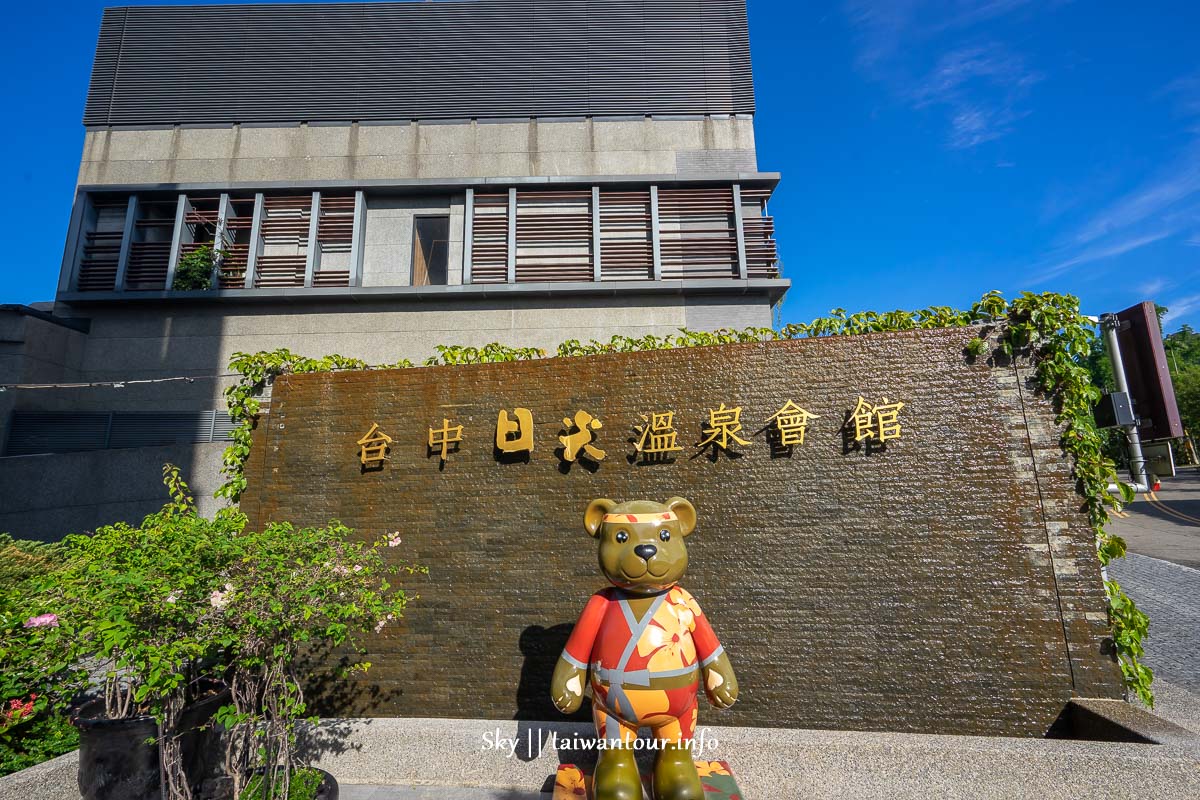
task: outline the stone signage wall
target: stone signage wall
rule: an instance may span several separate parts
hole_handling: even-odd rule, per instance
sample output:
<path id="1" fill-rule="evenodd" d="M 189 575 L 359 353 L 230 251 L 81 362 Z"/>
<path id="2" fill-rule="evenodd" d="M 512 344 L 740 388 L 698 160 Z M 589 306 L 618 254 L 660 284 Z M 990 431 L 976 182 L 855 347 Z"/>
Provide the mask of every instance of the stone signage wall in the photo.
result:
<path id="1" fill-rule="evenodd" d="M 328 711 L 342 714 L 557 719 L 547 691 L 553 664 L 588 594 L 604 585 L 582 516 L 589 500 L 688 497 L 700 512 L 697 530 L 688 539 L 691 566 L 683 583 L 708 613 L 740 677 L 742 697 L 730 712 L 701 711 L 701 723 L 1041 736 L 1073 695 L 1120 697 L 1122 682 L 1105 642 L 1106 607 L 1094 545 L 1047 402 L 1034 396 L 1027 373 L 963 355 L 977 329 L 949 329 L 471 366 L 284 376 L 274 386 L 271 412 L 257 429 L 243 506 L 255 524 L 275 519 L 315 525 L 338 518 L 367 538 L 399 530 L 404 544 L 393 552 L 430 568 L 406 583 L 418 595 L 402 627 L 374 640 L 366 678 L 321 686 Z M 873 403 L 900 401 L 901 436 L 881 447 L 856 448 L 842 429 L 860 396 Z M 632 456 L 642 415 L 672 411 L 681 451 L 668 463 L 643 464 Z M 607 454 L 597 463 L 560 459 L 564 420 L 582 409 L 603 422 L 593 443 Z M 498 412 L 531 409 L 535 446 L 528 458 L 498 453 L 495 440 Z M 787 452 L 773 446 L 767 420 L 789 400 L 813 414 L 803 443 Z M 723 453 L 697 449 L 711 409 L 741 407 L 742 440 Z M 394 440 L 380 469 L 363 469 L 357 442 L 374 425 Z M 428 448 L 428 431 L 462 424 L 463 440 L 444 462 Z"/>

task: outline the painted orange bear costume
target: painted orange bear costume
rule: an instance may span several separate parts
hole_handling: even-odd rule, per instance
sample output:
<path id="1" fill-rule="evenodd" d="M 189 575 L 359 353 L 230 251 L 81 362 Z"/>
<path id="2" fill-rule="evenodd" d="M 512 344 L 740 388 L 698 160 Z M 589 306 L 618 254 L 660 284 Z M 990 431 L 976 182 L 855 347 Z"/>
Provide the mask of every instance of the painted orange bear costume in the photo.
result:
<path id="1" fill-rule="evenodd" d="M 612 586 L 593 595 L 582 613 L 565 648 L 563 657 L 580 668 L 590 667 L 594 717 L 598 733 L 608 739 L 629 741 L 637 737 L 637 727 L 651 727 L 658 739 L 673 741 L 693 739 L 697 715 L 697 692 L 700 667 L 713 661 L 724 651 L 694 598 L 678 585 L 658 595 L 641 620 L 633 613 L 628 593 Z M 650 686 L 665 678 L 686 678 L 686 684 L 675 688 L 655 689 Z"/>
<path id="2" fill-rule="evenodd" d="M 687 500 L 673 497 L 666 505 L 648 501 L 633 501 L 619 505 L 608 499 L 593 500 L 585 513 L 585 528 L 599 540 L 599 566 L 613 586 L 597 592 L 589 600 L 562 653 L 551 682 L 552 697 L 558 709 L 571 714 L 582 704 L 584 682 L 590 672 L 594 718 L 598 735 L 611 743 L 602 752 L 592 781 L 595 800 L 640 800 L 642 792 L 632 747 L 639 727 L 650 727 L 659 743 L 653 778 L 655 800 L 703 800 L 703 791 L 689 748 L 696 727 L 698 689 L 702 682 L 712 704 L 725 709 L 737 699 L 738 686 L 732 667 L 708 621 L 693 597 L 677 584 L 687 567 L 687 549 L 682 540 L 695 528 L 696 512 Z"/>

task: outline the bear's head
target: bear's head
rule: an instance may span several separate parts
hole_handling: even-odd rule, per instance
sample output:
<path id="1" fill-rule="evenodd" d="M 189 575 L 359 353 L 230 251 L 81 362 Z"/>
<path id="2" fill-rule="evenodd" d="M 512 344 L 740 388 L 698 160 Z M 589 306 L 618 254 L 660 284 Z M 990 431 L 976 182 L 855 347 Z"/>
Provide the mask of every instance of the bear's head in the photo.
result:
<path id="1" fill-rule="evenodd" d="M 617 587 L 636 593 L 651 594 L 668 589 L 678 582 L 686 570 L 688 559 L 684 538 L 693 531 L 696 521 L 696 510 L 687 499 L 673 497 L 664 504 L 641 499 L 618 504 L 608 499 L 593 499 L 585 513 L 585 529 L 599 541 L 599 564 L 607 579 Z"/>

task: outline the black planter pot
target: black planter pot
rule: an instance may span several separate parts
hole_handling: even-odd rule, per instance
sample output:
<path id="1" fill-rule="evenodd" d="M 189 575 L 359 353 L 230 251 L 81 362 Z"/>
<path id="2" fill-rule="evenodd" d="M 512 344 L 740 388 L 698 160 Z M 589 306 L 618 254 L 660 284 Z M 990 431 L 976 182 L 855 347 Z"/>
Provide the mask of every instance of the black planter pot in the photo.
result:
<path id="1" fill-rule="evenodd" d="M 323 778 L 322 783 L 318 786 L 317 795 L 317 800 L 338 800 L 339 796 L 339 788 L 337 782 L 332 775 L 322 770 L 317 770 L 322 772 Z"/>
<path id="2" fill-rule="evenodd" d="M 157 736 L 157 727 L 153 718 L 148 716 L 114 720 L 103 717 L 103 701 L 94 701 L 83 706 L 74 721 L 80 732 L 80 760 L 78 780 L 81 795 L 84 800 L 140 800 L 161 798 L 158 747 L 146 740 Z"/>
<path id="3" fill-rule="evenodd" d="M 95 700 L 82 706 L 72 720 L 80 732 L 80 762 L 78 780 L 82 800 L 158 800 L 161 796 L 158 746 L 153 742 L 158 733 L 155 720 L 148 716 L 114 720 L 103 716 L 103 701 Z M 220 684 L 214 684 L 207 696 L 184 709 L 179 725 L 184 732 L 181 745 L 185 774 L 195 790 L 206 780 L 220 773 L 221 751 L 218 733 L 211 727 L 204 727 L 220 707 L 228 701 L 229 691 Z"/>

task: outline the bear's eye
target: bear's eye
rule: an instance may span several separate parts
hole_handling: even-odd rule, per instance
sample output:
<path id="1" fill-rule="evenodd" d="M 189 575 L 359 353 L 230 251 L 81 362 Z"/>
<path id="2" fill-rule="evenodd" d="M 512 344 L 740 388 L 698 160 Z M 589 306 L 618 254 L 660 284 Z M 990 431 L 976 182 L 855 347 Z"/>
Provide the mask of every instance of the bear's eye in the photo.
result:
<path id="1" fill-rule="evenodd" d="M 616 533 L 614 539 L 619 543 L 625 543 L 628 539 L 628 533 L 624 531 L 620 531 Z"/>
<path id="2" fill-rule="evenodd" d="M 660 540 L 664 542 L 669 541 L 671 536 L 670 531 L 666 529 L 662 529 L 659 533 Z"/>

